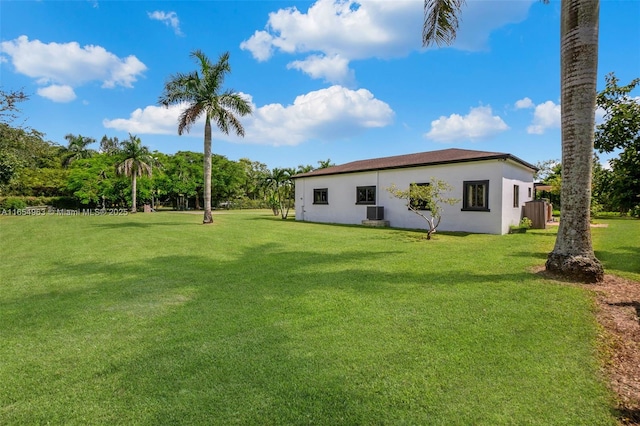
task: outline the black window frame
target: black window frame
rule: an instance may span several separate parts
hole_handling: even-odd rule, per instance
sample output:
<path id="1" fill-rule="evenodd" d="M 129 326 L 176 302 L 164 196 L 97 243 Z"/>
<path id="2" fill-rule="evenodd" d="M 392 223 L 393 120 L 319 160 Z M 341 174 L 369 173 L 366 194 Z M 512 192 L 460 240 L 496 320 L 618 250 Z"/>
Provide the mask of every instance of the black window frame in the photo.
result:
<path id="1" fill-rule="evenodd" d="M 518 185 L 513 185 L 513 207 L 515 208 L 519 208 L 520 206 L 520 186 Z"/>
<path id="2" fill-rule="evenodd" d="M 489 180 L 475 180 L 471 181 L 463 181 L 463 206 L 462 211 L 481 211 L 488 212 L 490 211 L 489 204 Z M 482 197 L 482 205 L 474 205 L 478 202 L 477 187 L 484 187 Z M 469 193 L 474 191 L 474 187 L 476 193 L 475 197 L 476 199 L 469 203 Z M 470 195 L 473 197 L 473 194 Z"/>
<path id="3" fill-rule="evenodd" d="M 409 202 L 412 207 L 416 204 L 418 204 L 417 207 L 414 207 L 415 210 L 424 211 L 431 211 L 430 204 L 429 206 L 429 201 L 424 200 L 420 200 L 419 202 L 410 197 Z M 428 186 L 432 185 L 428 182 L 424 183 L 414 183 L 411 185 L 420 186 Z M 411 210 L 409 207 L 407 209 Z"/>
<path id="4" fill-rule="evenodd" d="M 313 204 L 316 205 L 325 205 L 329 204 L 328 199 L 328 188 L 314 188 L 313 193 Z"/>
<path id="5" fill-rule="evenodd" d="M 376 205 L 376 186 L 374 185 L 372 186 L 360 186 L 356 187 L 356 205 Z M 362 194 L 365 197 L 361 197 Z"/>

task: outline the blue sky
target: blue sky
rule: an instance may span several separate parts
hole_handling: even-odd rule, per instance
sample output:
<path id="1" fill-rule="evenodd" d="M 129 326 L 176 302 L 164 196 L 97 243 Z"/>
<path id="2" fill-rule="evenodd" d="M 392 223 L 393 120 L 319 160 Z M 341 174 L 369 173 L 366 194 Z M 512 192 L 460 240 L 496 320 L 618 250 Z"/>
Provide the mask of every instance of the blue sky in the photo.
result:
<path id="1" fill-rule="evenodd" d="M 294 167 L 330 158 L 334 163 L 449 148 L 459 148 L 510 153 L 532 163 L 561 157 L 560 128 L 559 53 L 560 2 L 554 1 L 547 5 L 533 0 L 467 1 L 457 39 L 452 47 L 423 49 L 421 45 L 422 0 L 361 2 L 347 0 L 289 1 L 133 1 L 80 0 L 74 1 L 0 1 L 0 77 L 3 90 L 23 88 L 32 98 L 21 106 L 27 125 L 45 133 L 48 140 L 65 145 L 64 134 L 73 133 L 100 139 L 104 134 L 126 140 L 129 132 L 138 136 L 150 149 L 170 153 L 182 150 L 203 151 L 203 124 L 196 124 L 188 135 L 177 136 L 178 107 L 165 110 L 156 103 L 170 74 L 197 69 L 189 53 L 199 48 L 213 60 L 229 50 L 232 70 L 224 86 L 242 93 L 253 104 L 254 114 L 242 120 L 246 131 L 244 138 L 214 133 L 213 152 L 235 160 L 245 157 L 275 167 Z M 599 89 L 604 88 L 604 76 L 613 70 L 624 85 L 640 74 L 640 1 L 605 1 L 601 1 L 599 71 Z"/>

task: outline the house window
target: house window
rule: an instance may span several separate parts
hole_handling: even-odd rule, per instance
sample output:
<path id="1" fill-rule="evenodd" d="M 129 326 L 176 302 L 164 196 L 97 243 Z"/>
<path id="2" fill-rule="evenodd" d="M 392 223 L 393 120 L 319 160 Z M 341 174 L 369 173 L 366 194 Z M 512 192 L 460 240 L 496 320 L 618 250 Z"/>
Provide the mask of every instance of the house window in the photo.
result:
<path id="1" fill-rule="evenodd" d="M 412 209 L 419 210 L 431 210 L 429 204 L 429 200 L 425 200 L 417 199 L 410 198 L 410 205 Z M 429 183 L 415 183 L 411 185 L 414 185 L 418 187 L 423 187 L 428 186 L 431 184 Z"/>
<path id="2" fill-rule="evenodd" d="M 361 187 L 357 187 L 356 192 L 356 204 L 363 204 L 372 205 L 376 204 L 376 186 L 365 186 Z"/>
<path id="3" fill-rule="evenodd" d="M 489 184 L 489 180 L 485 180 L 481 181 L 464 181 L 463 186 L 463 211 L 490 211 L 488 206 Z"/>
<path id="4" fill-rule="evenodd" d="M 519 185 L 514 185 L 513 188 L 513 206 L 514 208 L 518 208 L 520 203 L 519 202 Z"/>
<path id="5" fill-rule="evenodd" d="M 322 188 L 320 189 L 314 189 L 314 199 L 313 204 L 328 204 L 328 189 L 326 188 Z"/>

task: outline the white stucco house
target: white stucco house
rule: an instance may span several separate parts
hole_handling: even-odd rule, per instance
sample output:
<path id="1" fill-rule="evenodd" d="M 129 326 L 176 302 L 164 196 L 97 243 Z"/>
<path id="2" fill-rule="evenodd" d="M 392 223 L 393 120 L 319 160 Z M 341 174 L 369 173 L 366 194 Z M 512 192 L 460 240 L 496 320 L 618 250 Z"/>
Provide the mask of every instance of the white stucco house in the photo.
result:
<path id="1" fill-rule="evenodd" d="M 445 181 L 454 189 L 444 196 L 461 200 L 456 205 L 443 205 L 442 221 L 438 229 L 442 231 L 457 231 L 477 233 L 507 234 L 511 225 L 519 224 L 524 203 L 534 198 L 534 175 L 536 167 L 510 154 L 460 149 L 447 149 L 427 152 L 357 161 L 295 175 L 295 202 L 296 220 L 316 222 L 346 224 L 359 224 L 368 219 L 385 219 L 392 228 L 426 228 L 424 219 L 409 210 L 403 200 L 392 197 L 386 189 L 394 184 L 401 188 L 408 188 L 411 183 L 428 183 L 432 177 Z M 374 206 L 383 208 L 370 209 Z"/>

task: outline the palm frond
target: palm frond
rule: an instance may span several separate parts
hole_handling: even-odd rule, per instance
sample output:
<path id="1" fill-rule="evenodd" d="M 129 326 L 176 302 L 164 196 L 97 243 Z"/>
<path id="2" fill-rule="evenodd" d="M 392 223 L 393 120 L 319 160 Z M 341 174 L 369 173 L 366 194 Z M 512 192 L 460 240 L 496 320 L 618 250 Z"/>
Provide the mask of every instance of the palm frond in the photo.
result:
<path id="1" fill-rule="evenodd" d="M 209 59 L 200 49 L 196 49 L 190 53 L 190 56 L 196 60 L 198 64 L 204 75 L 206 75 L 210 69 L 214 66 Z"/>
<path id="2" fill-rule="evenodd" d="M 149 151 L 148 147 L 142 145 L 142 143 L 139 137 L 129 134 L 129 140 L 124 141 L 122 144 L 122 154 L 124 158 L 123 161 L 116 165 L 116 172 L 121 175 L 129 176 L 136 175 L 141 176 L 144 174 L 151 176 L 152 169 L 154 160 Z"/>
<path id="3" fill-rule="evenodd" d="M 249 101 L 239 94 L 228 89 L 219 99 L 219 103 L 225 108 L 229 109 L 241 116 L 249 115 L 252 114 L 252 107 Z"/>
<path id="4" fill-rule="evenodd" d="M 191 101 L 195 93 L 197 93 L 197 81 L 199 78 L 197 72 L 192 72 L 187 74 L 179 73 L 172 75 L 166 83 L 163 92 L 159 98 L 158 103 L 163 106 L 168 107 L 169 105 Z"/>
<path id="5" fill-rule="evenodd" d="M 205 108 L 205 103 L 201 102 L 193 103 L 183 110 L 179 117 L 178 134 L 181 135 L 185 132 L 189 132 L 192 126 L 202 114 Z"/>
<path id="6" fill-rule="evenodd" d="M 424 0 L 423 44 L 426 47 L 435 44 L 439 46 L 452 44 L 455 39 L 459 25 L 459 17 L 462 7 L 465 3 L 465 0 Z"/>

